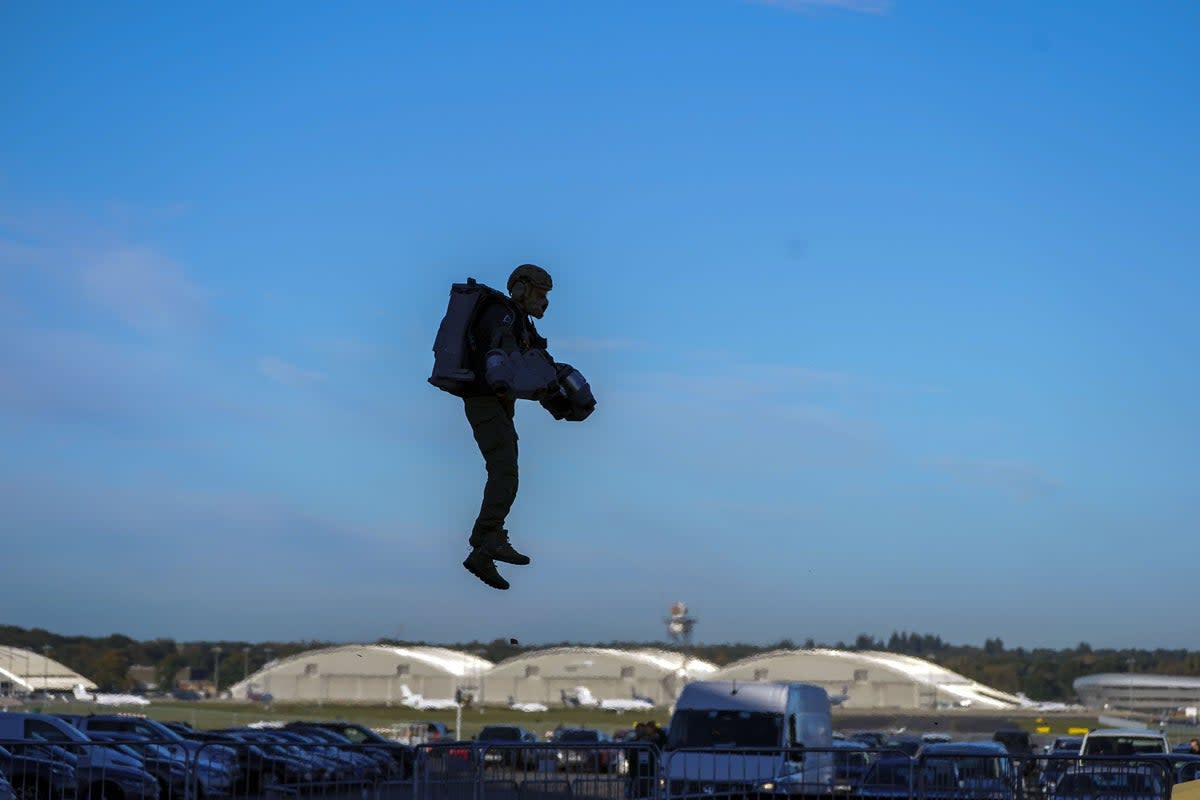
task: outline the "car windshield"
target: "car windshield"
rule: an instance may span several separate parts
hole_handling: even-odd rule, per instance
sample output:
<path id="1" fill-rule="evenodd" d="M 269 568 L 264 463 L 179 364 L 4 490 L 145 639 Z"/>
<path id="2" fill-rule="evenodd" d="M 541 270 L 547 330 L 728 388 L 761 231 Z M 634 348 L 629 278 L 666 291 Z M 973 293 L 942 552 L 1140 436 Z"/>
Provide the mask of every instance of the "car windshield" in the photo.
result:
<path id="1" fill-rule="evenodd" d="M 482 740 L 501 741 L 520 741 L 520 734 L 518 729 L 509 727 L 486 727 L 480 731 L 478 738 Z"/>
<path id="2" fill-rule="evenodd" d="M 1087 745 L 1087 755 L 1125 755 L 1166 752 L 1162 740 L 1154 737 L 1127 737 L 1106 736 L 1090 738 Z"/>
<path id="3" fill-rule="evenodd" d="M 703 747 L 779 747 L 781 739 L 782 715 L 775 713 L 720 710 L 686 710 L 677 711 L 671 722 L 668 745 L 672 748 Z"/>
<path id="4" fill-rule="evenodd" d="M 1005 759 L 997 757 L 952 757 L 960 776 L 965 779 L 987 779 L 1004 777 L 1005 772 L 1004 767 Z"/>

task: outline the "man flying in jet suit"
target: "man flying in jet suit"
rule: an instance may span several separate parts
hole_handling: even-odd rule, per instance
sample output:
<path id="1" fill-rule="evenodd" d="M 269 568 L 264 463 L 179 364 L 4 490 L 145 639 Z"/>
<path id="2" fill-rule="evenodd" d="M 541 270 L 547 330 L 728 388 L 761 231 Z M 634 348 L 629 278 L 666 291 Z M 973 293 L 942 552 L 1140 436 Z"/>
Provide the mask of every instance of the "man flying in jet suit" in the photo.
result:
<path id="1" fill-rule="evenodd" d="M 517 565 L 528 565 L 531 559 L 511 546 L 504 524 L 518 491 L 518 436 L 514 425 L 515 397 L 511 387 L 502 380 L 488 382 L 488 353 L 497 349 L 510 353 L 523 353 L 533 348 L 544 349 L 548 343 L 538 333 L 531 318 L 541 319 L 549 305 L 547 295 L 553 286 L 551 276 L 537 265 L 525 264 L 514 269 L 507 282 L 508 298 L 499 295 L 481 310 L 472 328 L 474 345 L 470 358 L 476 380 L 463 395 L 465 413 L 486 465 L 487 477 L 480 509 L 469 539 L 472 551 L 462 564 L 488 586 L 503 590 L 510 586 L 497 570 L 496 561 Z"/>

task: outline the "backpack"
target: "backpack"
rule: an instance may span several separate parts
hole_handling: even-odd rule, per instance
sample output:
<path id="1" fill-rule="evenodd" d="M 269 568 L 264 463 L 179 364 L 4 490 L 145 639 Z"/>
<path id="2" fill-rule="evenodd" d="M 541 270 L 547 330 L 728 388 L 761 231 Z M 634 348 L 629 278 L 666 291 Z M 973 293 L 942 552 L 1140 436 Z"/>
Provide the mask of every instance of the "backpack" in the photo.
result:
<path id="1" fill-rule="evenodd" d="M 471 365 L 471 357 L 474 346 L 472 328 L 478 314 L 489 300 L 498 299 L 503 301 L 507 299 L 503 294 L 469 277 L 465 283 L 456 283 L 452 285 L 447 311 L 441 322 L 433 345 L 434 365 L 428 382 L 439 389 L 461 397 L 475 383 L 477 376 Z"/>

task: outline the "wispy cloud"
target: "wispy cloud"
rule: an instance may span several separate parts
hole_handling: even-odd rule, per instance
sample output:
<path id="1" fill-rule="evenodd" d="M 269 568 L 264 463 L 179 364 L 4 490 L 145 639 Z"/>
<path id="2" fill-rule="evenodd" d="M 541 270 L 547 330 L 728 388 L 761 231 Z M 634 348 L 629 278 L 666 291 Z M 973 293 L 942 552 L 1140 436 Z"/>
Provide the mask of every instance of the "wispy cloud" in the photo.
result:
<path id="1" fill-rule="evenodd" d="M 208 294 L 189 279 L 185 271 L 179 264 L 160 252 L 144 246 L 125 246 L 100 253 L 83 266 L 78 275 L 82 290 L 93 303 L 139 331 L 153 333 L 192 328 L 204 318 Z"/>
<path id="2" fill-rule="evenodd" d="M 749 2 L 761 5 L 766 5 L 797 12 L 808 12 L 828 8 L 832 8 L 870 14 L 883 14 L 888 12 L 892 5 L 891 0 L 749 0 Z"/>
<path id="3" fill-rule="evenodd" d="M 181 331 L 197 327 L 207 317 L 210 293 L 193 281 L 185 267 L 157 248 L 130 241 L 112 231 L 97 231 L 89 223 L 55 222 L 41 218 L 26 220 L 0 216 L 0 276 L 18 296 L 44 294 L 57 302 L 82 300 L 88 307 L 143 333 L 158 334 Z"/>
<path id="4" fill-rule="evenodd" d="M 952 457 L 941 457 L 929 460 L 929 465 L 955 478 L 998 491 L 1023 499 L 1046 496 L 1057 492 L 1061 486 L 1059 482 L 1032 463 L 1014 460 L 985 459 Z"/>
<path id="5" fill-rule="evenodd" d="M 281 384 L 294 387 L 301 387 L 310 385 L 325 380 L 325 375 L 320 372 L 299 367 L 274 357 L 264 357 L 258 361 L 259 371 L 266 377 Z"/>

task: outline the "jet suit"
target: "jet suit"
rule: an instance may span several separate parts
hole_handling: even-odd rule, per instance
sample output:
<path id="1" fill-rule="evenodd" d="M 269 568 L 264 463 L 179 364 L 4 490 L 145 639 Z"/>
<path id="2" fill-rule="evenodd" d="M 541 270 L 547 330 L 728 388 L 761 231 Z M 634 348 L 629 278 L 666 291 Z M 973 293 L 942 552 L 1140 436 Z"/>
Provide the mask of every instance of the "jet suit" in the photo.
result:
<path id="1" fill-rule="evenodd" d="M 487 476 L 480 509 L 469 539 L 472 547 L 484 547 L 489 537 L 503 533 L 505 520 L 517 495 L 519 478 L 518 463 L 518 436 L 514 422 L 516 396 L 512 393 L 500 394 L 486 381 L 486 353 L 497 348 L 509 352 L 524 352 L 532 348 L 544 349 L 548 342 L 538 334 L 531 318 L 505 297 L 496 296 L 480 313 L 472 329 L 473 346 L 471 356 L 472 367 L 477 378 L 463 396 L 465 414 L 486 466 Z"/>

